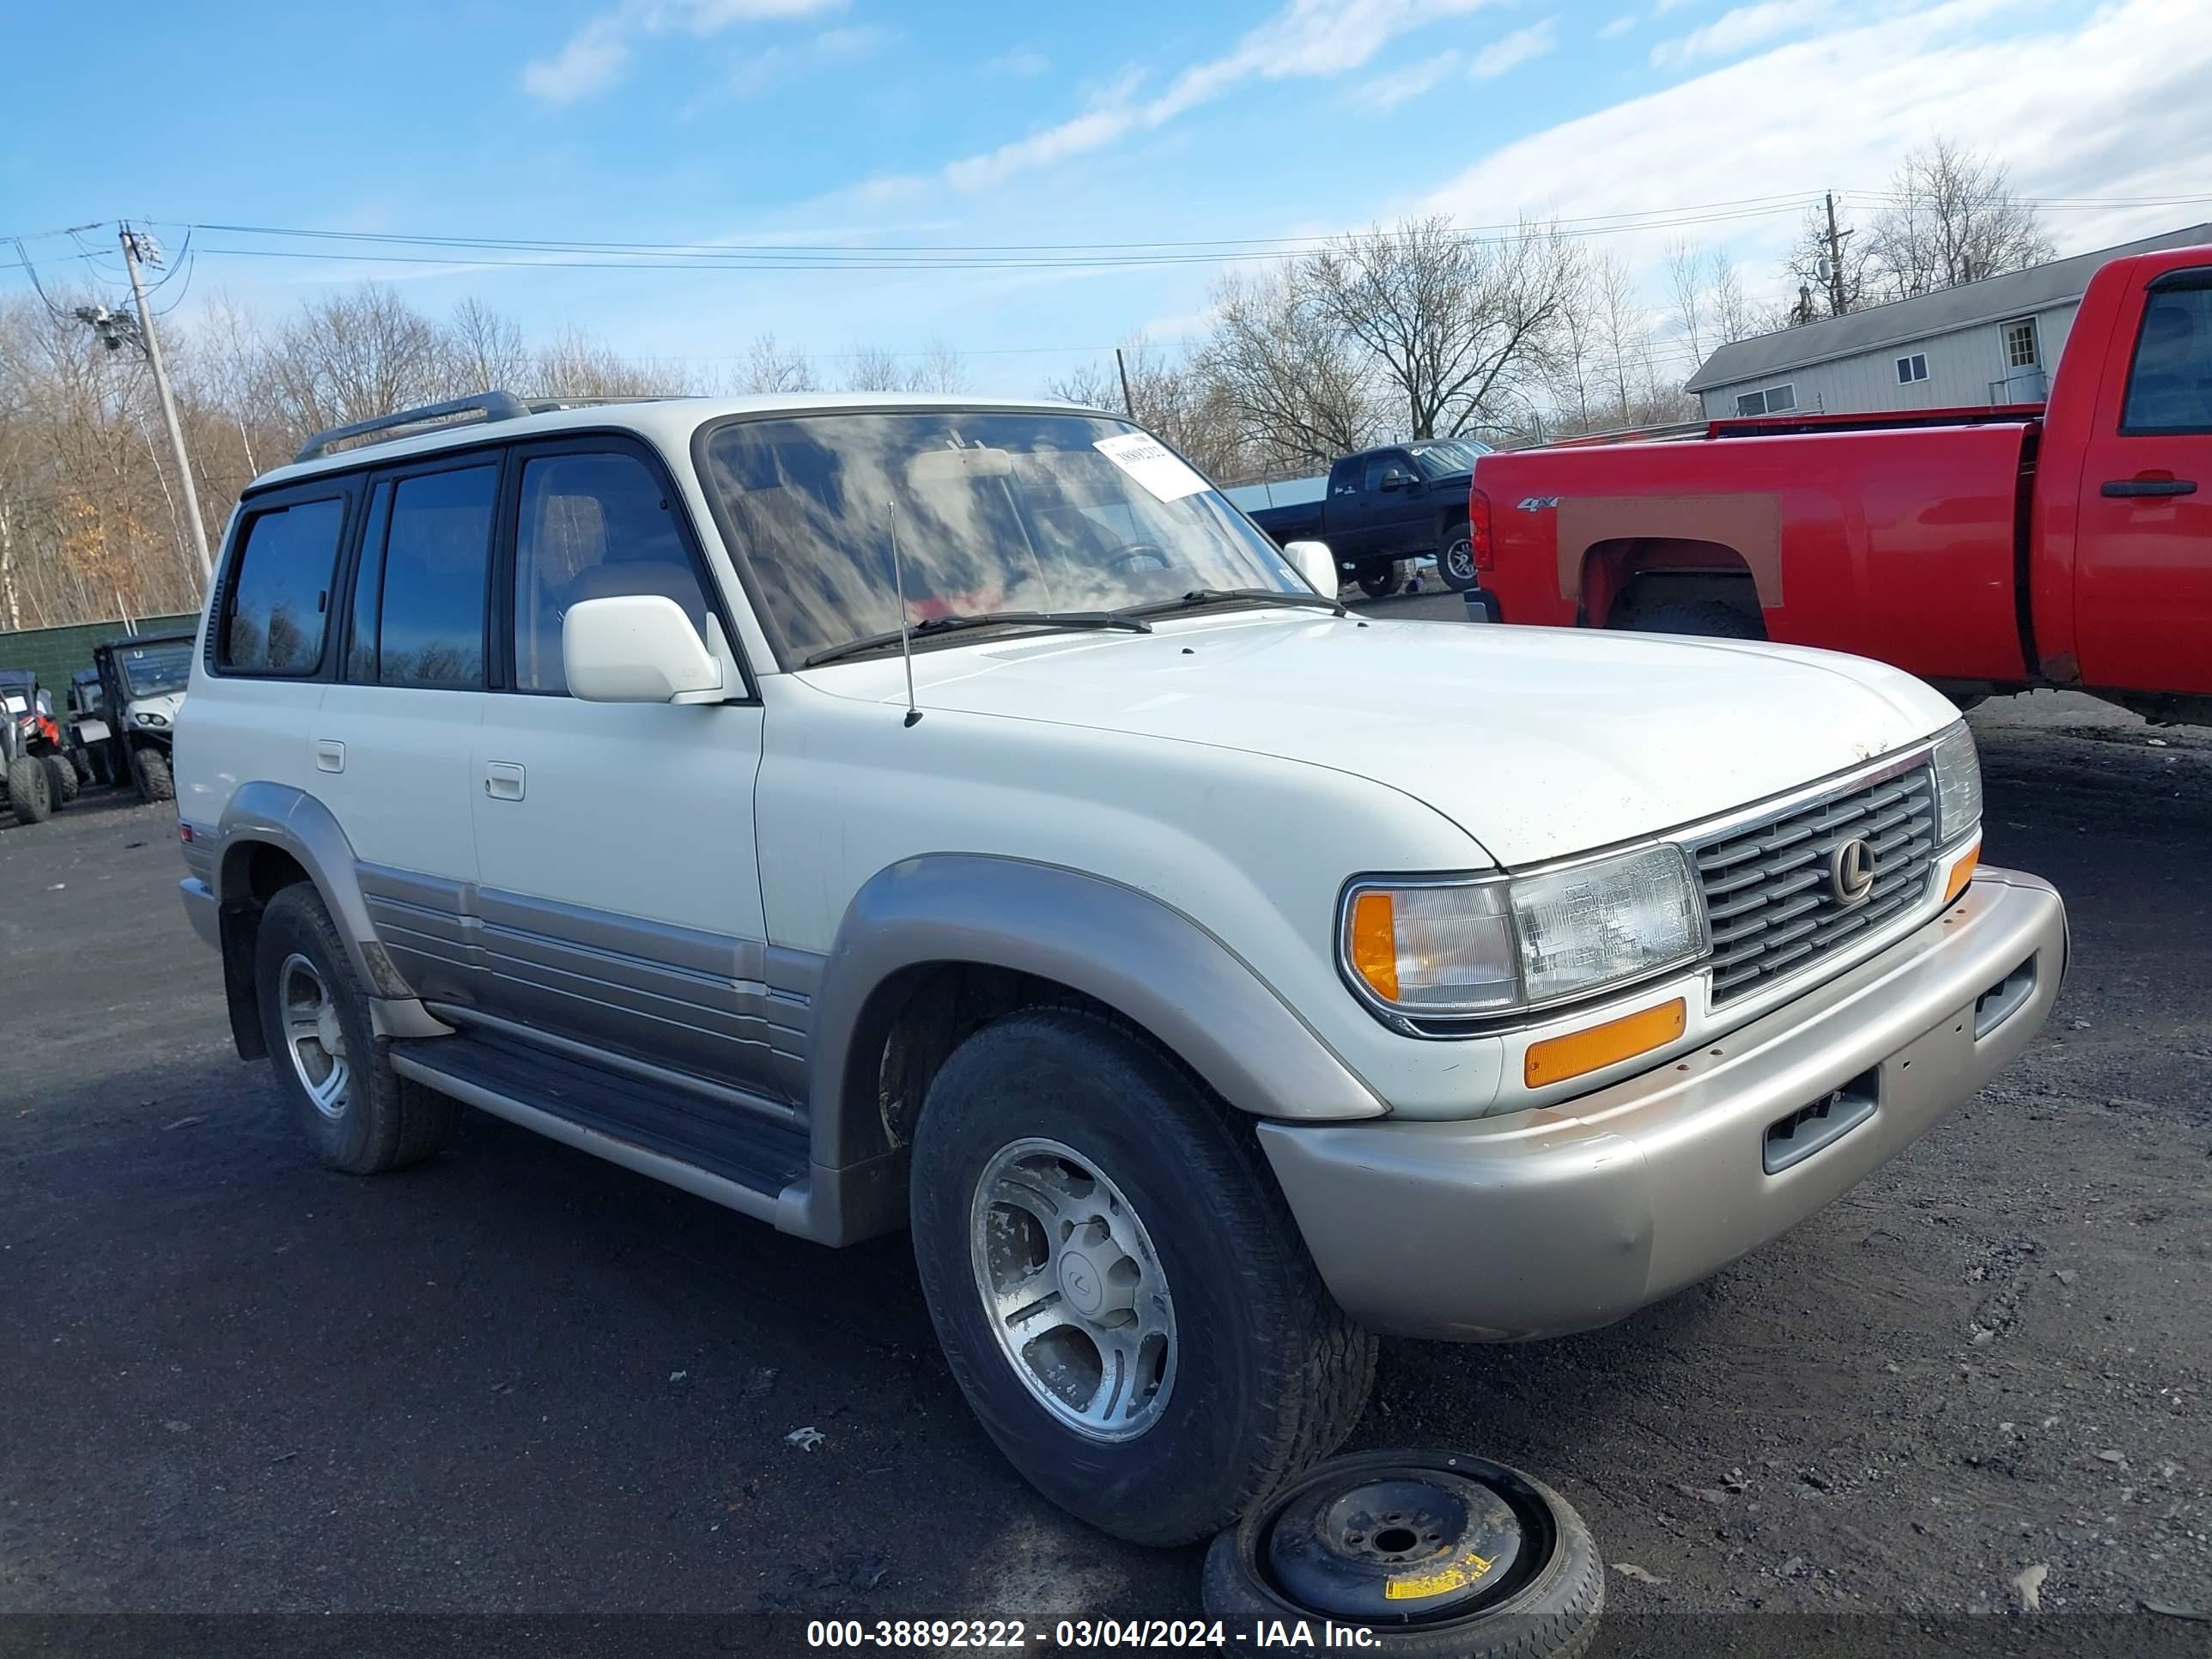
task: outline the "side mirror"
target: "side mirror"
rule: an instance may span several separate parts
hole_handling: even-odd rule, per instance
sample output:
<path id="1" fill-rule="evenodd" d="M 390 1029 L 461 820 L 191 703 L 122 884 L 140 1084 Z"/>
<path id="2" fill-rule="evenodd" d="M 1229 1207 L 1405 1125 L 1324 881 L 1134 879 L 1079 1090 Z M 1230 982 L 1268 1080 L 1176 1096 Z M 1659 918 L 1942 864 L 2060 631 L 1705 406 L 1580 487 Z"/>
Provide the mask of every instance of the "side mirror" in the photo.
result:
<path id="1" fill-rule="evenodd" d="M 1401 471 L 1393 469 L 1384 473 L 1380 480 L 1380 488 L 1386 492 L 1403 489 L 1408 487 L 1413 481 L 1411 476 Z"/>
<path id="2" fill-rule="evenodd" d="M 664 595 L 626 595 L 580 602 L 568 610 L 562 629 L 563 666 L 568 691 L 581 700 L 608 702 L 692 702 L 720 701 L 724 693 L 723 672 L 678 603 Z"/>
<path id="3" fill-rule="evenodd" d="M 1336 560 L 1327 543 L 1317 540 L 1293 540 L 1283 545 L 1283 554 L 1304 580 L 1324 598 L 1334 599 L 1341 585 Z"/>

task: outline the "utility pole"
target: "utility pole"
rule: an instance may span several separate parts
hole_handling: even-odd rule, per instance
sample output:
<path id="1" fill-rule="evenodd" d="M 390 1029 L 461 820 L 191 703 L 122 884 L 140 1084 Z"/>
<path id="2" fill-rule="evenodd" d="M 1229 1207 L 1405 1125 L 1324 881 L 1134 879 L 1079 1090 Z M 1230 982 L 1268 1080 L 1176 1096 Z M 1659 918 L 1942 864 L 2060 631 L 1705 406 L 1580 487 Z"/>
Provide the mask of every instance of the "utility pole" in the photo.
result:
<path id="1" fill-rule="evenodd" d="M 1121 347 L 1116 346 L 1115 350 L 1116 362 L 1125 403 L 1125 412 L 1132 420 L 1134 416 L 1133 405 L 1127 369 Z"/>
<path id="2" fill-rule="evenodd" d="M 144 293 L 140 268 L 141 251 L 138 238 L 126 223 L 119 228 L 119 239 L 128 271 L 143 343 L 162 410 L 180 481 L 185 512 L 204 585 L 211 580 L 211 564 L 193 476 L 176 406 Z"/>
<path id="3" fill-rule="evenodd" d="M 1846 309 L 1844 271 L 1841 245 L 1844 239 L 1855 232 L 1838 231 L 1833 193 L 1830 191 L 1826 196 L 1829 261 L 1828 281 L 1832 314 L 1841 315 Z"/>

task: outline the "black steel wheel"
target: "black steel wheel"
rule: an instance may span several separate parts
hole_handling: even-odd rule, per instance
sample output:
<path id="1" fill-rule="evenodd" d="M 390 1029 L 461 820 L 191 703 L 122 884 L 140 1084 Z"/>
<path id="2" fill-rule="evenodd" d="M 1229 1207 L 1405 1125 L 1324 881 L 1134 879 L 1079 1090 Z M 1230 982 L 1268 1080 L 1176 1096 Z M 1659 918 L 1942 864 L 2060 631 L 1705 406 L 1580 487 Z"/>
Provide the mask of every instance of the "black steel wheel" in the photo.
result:
<path id="1" fill-rule="evenodd" d="M 1370 599 L 1380 599 L 1397 593 L 1404 585 L 1403 565 L 1399 560 L 1375 562 L 1361 565 L 1356 574 L 1356 580 L 1362 592 Z"/>
<path id="2" fill-rule="evenodd" d="M 1340 1456 L 1316 1466 L 1216 1538 L 1205 1561 L 1201 1595 L 1209 1615 L 1243 1621 L 1302 1620 L 1368 1626 L 1367 1651 L 1444 1659 L 1577 1659 L 1590 1645 L 1603 1605 L 1602 1564 L 1588 1528 L 1564 1498 L 1547 1486 L 1502 1464 L 1461 1452 L 1391 1450 Z"/>

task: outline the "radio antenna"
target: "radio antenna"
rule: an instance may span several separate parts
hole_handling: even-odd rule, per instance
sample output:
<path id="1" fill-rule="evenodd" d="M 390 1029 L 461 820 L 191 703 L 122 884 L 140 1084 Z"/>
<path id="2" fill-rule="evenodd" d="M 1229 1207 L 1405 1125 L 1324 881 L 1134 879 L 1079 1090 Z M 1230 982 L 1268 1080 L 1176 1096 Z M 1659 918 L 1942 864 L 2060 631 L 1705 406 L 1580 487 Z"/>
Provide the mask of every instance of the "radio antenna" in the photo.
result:
<path id="1" fill-rule="evenodd" d="M 887 514 L 898 612 L 898 626 L 908 696 L 908 709 L 902 724 L 910 728 L 923 717 L 916 703 L 914 685 L 910 633 L 903 580 L 903 569 L 896 526 L 896 504 L 895 496 L 889 501 Z"/>

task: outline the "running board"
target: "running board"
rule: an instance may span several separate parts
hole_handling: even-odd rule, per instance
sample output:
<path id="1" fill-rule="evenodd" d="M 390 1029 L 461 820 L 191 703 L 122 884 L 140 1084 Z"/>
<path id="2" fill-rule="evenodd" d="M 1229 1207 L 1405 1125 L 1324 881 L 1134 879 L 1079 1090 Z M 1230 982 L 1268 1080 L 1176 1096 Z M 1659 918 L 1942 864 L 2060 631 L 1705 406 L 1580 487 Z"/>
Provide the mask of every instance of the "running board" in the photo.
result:
<path id="1" fill-rule="evenodd" d="M 572 1146 L 804 1237 L 821 1237 L 811 1200 L 807 1135 L 803 1127 L 760 1118 L 711 1099 L 512 1040 L 480 1034 L 393 1042 L 387 1052 L 394 1071 L 431 1089 Z"/>

